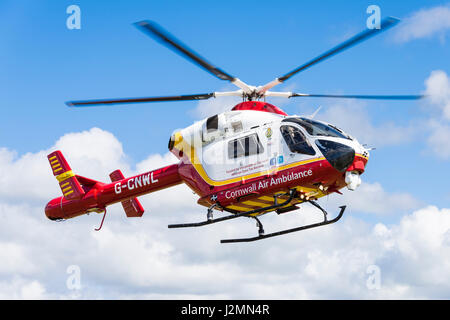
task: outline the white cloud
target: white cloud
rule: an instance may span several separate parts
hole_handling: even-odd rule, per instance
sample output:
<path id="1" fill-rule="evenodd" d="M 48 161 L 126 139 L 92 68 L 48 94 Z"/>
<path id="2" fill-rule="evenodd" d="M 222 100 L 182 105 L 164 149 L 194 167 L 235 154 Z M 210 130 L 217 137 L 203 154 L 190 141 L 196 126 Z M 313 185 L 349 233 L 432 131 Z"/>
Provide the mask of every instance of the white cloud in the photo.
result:
<path id="1" fill-rule="evenodd" d="M 125 153 L 124 154 L 122 145 L 113 134 L 98 128 L 93 128 L 87 131 L 66 134 L 57 141 L 55 145 L 51 150 L 57 149 L 62 151 L 65 156 L 70 160 L 70 165 L 75 168 L 79 168 L 78 174 L 88 176 L 93 179 L 102 180 L 108 177 L 109 173 L 118 168 L 128 169 Z"/>
<path id="2" fill-rule="evenodd" d="M 417 209 L 420 205 L 419 201 L 409 194 L 404 192 L 400 193 L 386 192 L 383 188 L 380 183 L 371 183 L 363 182 L 359 188 L 354 191 L 345 190 L 343 198 L 341 202 L 348 204 L 348 207 L 357 212 L 380 214 L 405 213 L 413 209 Z"/>
<path id="3" fill-rule="evenodd" d="M 68 160 L 70 165 L 76 174 L 85 176 L 102 181 L 109 180 L 109 173 L 118 168 L 126 169 L 128 168 L 121 144 L 111 133 L 97 128 L 93 128 L 90 130 L 77 133 L 70 133 L 61 137 L 52 148 L 35 153 L 27 153 L 18 157 L 16 152 L 0 147 L 0 186 L 0 197 L 5 198 L 42 200 L 49 198 L 49 194 L 59 194 L 59 189 L 48 162 L 47 156 L 51 151 L 61 150 Z"/>
<path id="4" fill-rule="evenodd" d="M 426 88 L 425 92 L 428 96 L 426 107 L 434 107 L 435 113 L 431 112 L 431 115 L 427 123 L 427 128 L 429 132 L 427 139 L 427 143 L 429 150 L 439 158 L 446 160 L 450 158 L 450 139 L 448 138 L 450 135 L 450 80 L 446 72 L 439 70 L 434 70 L 425 81 Z"/>
<path id="5" fill-rule="evenodd" d="M 20 289 L 20 295 L 21 299 L 29 300 L 33 300 L 42 299 L 45 297 L 45 288 L 42 284 L 37 281 L 31 281 L 33 282 L 23 285 Z"/>
<path id="6" fill-rule="evenodd" d="M 178 159 L 171 152 L 167 152 L 165 155 L 155 154 L 151 155 L 136 165 L 136 171 L 139 172 L 143 172 L 147 170 L 151 170 L 172 164 L 178 163 Z"/>
<path id="7" fill-rule="evenodd" d="M 2 262 L 0 265 L 0 275 L 10 274 L 13 273 L 18 272 L 26 274 L 32 273 L 34 271 L 34 266 L 30 260 L 29 262 L 26 246 L 10 242 L 0 242 L 0 261 Z"/>
<path id="8" fill-rule="evenodd" d="M 389 282 L 396 282 L 404 285 L 408 285 L 418 291 L 419 287 L 423 290 L 420 295 L 431 297 L 442 292 L 447 285 L 441 281 L 450 277 L 450 247 L 448 242 L 448 238 L 450 227 L 450 209 L 439 209 L 433 206 L 429 206 L 404 217 L 399 224 L 378 235 L 378 239 L 382 246 L 384 253 L 384 257 L 379 262 L 390 267 L 384 271 Z M 447 290 L 446 296 L 450 295 Z"/>
<path id="9" fill-rule="evenodd" d="M 450 125 L 438 122 L 439 121 L 429 121 L 429 127 L 431 132 L 427 139 L 428 149 L 439 158 L 446 160 L 450 159 Z"/>
<path id="10" fill-rule="evenodd" d="M 0 188 L 0 194 L 3 198 L 24 198 L 24 194 L 29 199 L 43 199 L 48 194 L 48 190 L 57 190 L 53 180 L 52 174 L 47 160 L 45 151 L 39 152 L 35 154 L 28 153 L 18 158 L 16 152 L 2 148 L 0 151 L 0 184 L 3 188 Z"/>
<path id="11" fill-rule="evenodd" d="M 225 245 L 219 243 L 219 239 L 256 234 L 254 223 L 248 219 L 186 230 L 167 229 L 167 224 L 175 222 L 200 221 L 205 218 L 205 209 L 195 204 L 197 198 L 185 185 L 140 197 L 147 211 L 140 219 L 127 219 L 119 205 L 111 206 L 102 231 L 92 231 L 102 217 L 98 215 L 84 216 L 57 224 L 46 219 L 43 210 L 46 201 L 57 194 L 51 189 L 43 190 L 37 201 L 27 196 L 14 197 L 10 194 L 0 193 L 0 259 L 7 262 L 0 270 L 0 298 L 12 299 L 35 298 L 41 299 L 100 298 L 170 299 L 179 298 L 201 299 L 210 298 L 228 299 L 373 298 L 449 297 L 450 284 L 438 281 L 440 274 L 444 279 L 450 277 L 450 210 L 427 207 L 407 215 L 397 224 L 372 226 L 347 213 L 342 220 L 333 225 L 249 244 Z M 86 135 L 93 141 L 102 141 L 103 150 L 78 156 L 74 153 L 67 157 L 75 171 L 88 172 L 92 163 L 97 167 L 97 176 L 107 169 L 101 167 L 130 166 L 120 149 L 120 144 L 114 136 L 102 130 L 92 130 L 79 134 L 69 134 L 70 142 L 59 144 L 69 154 L 71 145 L 82 147 Z M 267 232 L 321 219 L 321 214 L 309 206 L 303 206 L 299 211 L 280 215 L 273 214 L 261 217 Z M 11 157 L 12 152 L 3 152 L 3 163 L 14 170 L 3 170 L 6 181 L 12 181 L 17 172 L 18 163 L 36 161 L 42 156 L 47 167 L 46 150 L 25 157 Z M 360 193 L 360 200 L 371 206 L 380 201 L 394 202 L 379 184 L 371 184 Z M 69 265 L 78 265 L 81 271 L 81 289 L 76 293 L 66 287 L 67 269 Z M 369 290 L 366 286 L 368 265 L 379 265 L 381 272 L 381 290 Z M 152 156 L 136 165 L 137 170 L 148 170 L 174 160 L 169 154 Z M 56 185 L 50 170 L 44 170 L 43 163 L 33 178 L 39 180 L 46 176 Z M 408 195 L 398 194 L 401 209 L 407 210 Z M 33 188 L 30 181 L 16 192 L 27 193 Z M 375 213 L 386 213 L 387 208 L 382 205 L 373 209 Z M 87 161 L 80 161 L 84 157 L 92 157 Z"/>
<path id="12" fill-rule="evenodd" d="M 425 80 L 425 85 L 426 87 L 425 94 L 429 96 L 428 101 L 429 101 L 429 105 L 433 106 L 441 113 L 440 115 L 444 120 L 450 120 L 450 80 L 447 74 L 442 70 L 436 70 L 431 72 L 430 76 Z"/>
<path id="13" fill-rule="evenodd" d="M 446 33 L 450 28 L 450 7 L 446 4 L 441 6 L 434 7 L 427 9 L 423 9 L 415 12 L 404 20 L 399 26 L 394 35 L 395 40 L 399 42 L 406 42 L 417 39 L 425 38 L 429 38 L 437 34 L 441 36 L 441 41 L 443 41 Z"/>
<path id="14" fill-rule="evenodd" d="M 38 281 L 27 281 L 23 279 L 15 277 L 12 281 L 0 281 L 0 299 L 5 300 L 19 299 L 32 300 L 36 300 L 49 298 L 46 294 L 46 290 L 44 286 Z"/>
<path id="15" fill-rule="evenodd" d="M 407 142 L 412 141 L 417 133 L 416 127 L 412 124 L 405 126 L 399 126 L 391 122 L 386 122 L 377 126 L 373 124 L 369 115 L 363 102 L 354 100 L 348 100 L 346 101 L 340 101 L 321 109 L 316 118 L 336 125 L 355 138 L 362 144 L 367 144 L 371 147 L 378 147 L 401 144 Z"/>

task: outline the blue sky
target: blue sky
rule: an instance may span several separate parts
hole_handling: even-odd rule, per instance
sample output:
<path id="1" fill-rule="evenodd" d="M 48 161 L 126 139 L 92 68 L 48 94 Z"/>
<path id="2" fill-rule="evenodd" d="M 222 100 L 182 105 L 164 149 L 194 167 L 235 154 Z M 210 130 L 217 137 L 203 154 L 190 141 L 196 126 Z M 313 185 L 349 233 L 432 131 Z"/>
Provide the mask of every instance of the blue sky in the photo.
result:
<path id="1" fill-rule="evenodd" d="M 112 134 L 124 150 L 117 147 L 119 160 L 111 163 L 128 167 L 129 171 L 150 170 L 145 164 L 160 163 L 150 156 L 167 154 L 167 141 L 174 129 L 186 127 L 209 112 L 211 105 L 194 102 L 161 103 L 76 109 L 67 107 L 64 102 L 68 100 L 188 94 L 219 91 L 230 87 L 159 44 L 131 25 L 143 19 L 154 20 L 203 56 L 227 72 L 252 85 L 262 85 L 293 69 L 365 28 L 368 15 L 365 9 L 372 4 L 380 6 L 382 17 L 394 16 L 403 20 L 398 26 L 305 71 L 295 76 L 277 89 L 311 93 L 366 94 L 417 94 L 433 91 L 450 72 L 449 24 L 444 23 L 428 30 L 425 24 L 433 8 L 441 8 L 445 17 L 448 1 L 224 1 L 10 1 L 0 0 L 0 119 L 0 150 L 14 153 L 9 163 L 12 167 L 28 157 L 46 157 L 41 152 L 61 143 L 61 137 L 73 133 L 86 132 L 95 127 Z M 391 213 L 378 215 L 355 204 L 354 211 L 364 224 L 399 224 L 408 212 L 431 205 L 449 209 L 450 147 L 447 136 L 450 132 L 448 121 L 444 113 L 449 104 L 450 94 L 444 92 L 441 98 L 431 101 L 336 101 L 328 99 L 276 100 L 288 114 L 311 114 L 319 105 L 323 107 L 317 117 L 339 125 L 361 141 L 375 147 L 363 178 L 368 187 L 380 186 L 380 201 L 393 206 Z M 73 3 L 81 7 L 81 30 L 69 30 L 66 26 L 66 8 Z M 31 196 L 23 201 L 43 211 L 44 203 L 49 197 Z M 17 197 L 0 193 L 0 200 L 12 206 L 18 205 Z M 234 105 L 225 99 L 222 110 L 231 109 Z M 431 73 L 437 69 L 444 73 L 441 78 Z M 437 81 L 426 87 L 426 79 Z M 90 171 L 85 162 L 81 170 Z M 344 199 L 351 201 L 351 194 Z M 417 29 L 417 21 L 423 24 Z"/>

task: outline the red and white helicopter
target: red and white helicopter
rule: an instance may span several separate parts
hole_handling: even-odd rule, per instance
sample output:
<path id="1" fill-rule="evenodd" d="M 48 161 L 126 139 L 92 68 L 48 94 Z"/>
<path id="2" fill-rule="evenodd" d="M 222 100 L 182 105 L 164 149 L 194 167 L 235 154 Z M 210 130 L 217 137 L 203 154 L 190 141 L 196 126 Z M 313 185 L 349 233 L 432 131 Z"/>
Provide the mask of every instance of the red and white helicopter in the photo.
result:
<path id="1" fill-rule="evenodd" d="M 400 20 L 390 17 L 382 20 L 380 29 L 367 29 L 339 45 L 284 75 L 262 86 L 251 86 L 214 66 L 153 22 L 145 21 L 136 23 L 137 27 L 163 44 L 220 79 L 230 82 L 238 87 L 237 91 L 162 97 L 156 97 L 98 100 L 72 101 L 66 104 L 74 107 L 170 101 L 201 100 L 226 96 L 239 96 L 244 100 L 229 111 L 209 117 L 173 134 L 169 142 L 169 150 L 179 159 L 178 163 L 127 178 L 118 169 L 110 174 L 111 183 L 103 183 L 74 174 L 60 151 L 51 152 L 48 157 L 53 173 L 60 185 L 63 195 L 50 201 L 45 208 L 46 216 L 53 220 L 67 219 L 91 212 L 103 213 L 102 226 L 106 213 L 106 207 L 120 201 L 128 217 L 142 217 L 144 210 L 136 197 L 183 183 L 200 196 L 198 203 L 207 207 L 207 218 L 204 222 L 169 225 L 169 228 L 198 227 L 241 217 L 256 219 L 259 235 L 247 238 L 222 240 L 221 243 L 253 241 L 334 223 L 342 217 L 346 206 L 340 207 L 340 213 L 329 221 L 326 211 L 315 201 L 321 197 L 334 193 L 345 187 L 353 190 L 359 186 L 370 152 L 354 138 L 332 124 L 314 120 L 310 117 L 290 116 L 276 106 L 265 102 L 266 97 L 280 97 L 289 98 L 314 97 L 368 99 L 421 99 L 422 95 L 385 96 L 375 95 L 328 95 L 269 91 L 274 87 L 302 71 L 395 25 Z M 300 204 L 308 202 L 323 212 L 323 221 L 276 232 L 265 234 L 259 216 L 274 211 L 280 214 L 298 209 Z M 214 210 L 230 213 L 217 219 L 213 217 Z"/>

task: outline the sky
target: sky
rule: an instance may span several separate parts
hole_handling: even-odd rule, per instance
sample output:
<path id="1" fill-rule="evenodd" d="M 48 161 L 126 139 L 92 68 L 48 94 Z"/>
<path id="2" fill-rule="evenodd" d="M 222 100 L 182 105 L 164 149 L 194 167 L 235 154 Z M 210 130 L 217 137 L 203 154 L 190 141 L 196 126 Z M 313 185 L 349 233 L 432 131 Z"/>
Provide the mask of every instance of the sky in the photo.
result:
<path id="1" fill-rule="evenodd" d="M 450 277 L 450 123 L 450 2 L 446 1 L 234 1 L 14 1 L 0 0 L 0 153 L 0 299 L 408 299 L 450 299 Z M 197 196 L 183 185 L 139 198 L 146 211 L 141 219 L 126 219 L 120 205 L 111 206 L 101 232 L 94 232 L 102 217 L 94 214 L 58 223 L 45 219 L 44 204 L 61 194 L 45 156 L 55 150 L 62 150 L 75 173 L 106 182 L 111 171 L 120 168 L 126 177 L 177 162 L 166 148 L 172 131 L 231 108 L 240 100 L 230 98 L 202 101 L 160 103 L 76 109 L 63 104 L 70 100 L 191 94 L 234 89 L 164 47 L 135 28 L 133 22 L 152 19 L 223 70 L 252 85 L 262 85 L 282 75 L 366 28 L 368 5 L 379 5 L 382 17 L 392 16 L 402 19 L 398 26 L 294 76 L 275 90 L 330 94 L 427 94 L 429 98 L 419 101 L 382 101 L 311 99 L 268 100 L 290 114 L 307 115 L 322 106 L 315 118 L 335 124 L 374 149 L 358 190 L 328 197 L 318 201 L 331 212 L 346 203 L 348 209 L 340 222 L 334 225 L 250 244 L 222 245 L 220 239 L 256 233 L 253 224 L 246 220 L 192 230 L 168 230 L 167 224 L 204 219 L 205 209 L 196 204 Z M 321 216 L 305 205 L 299 214 L 264 216 L 266 232 L 309 222 Z M 81 11 L 81 29 L 67 28 L 68 6 L 77 4 Z"/>

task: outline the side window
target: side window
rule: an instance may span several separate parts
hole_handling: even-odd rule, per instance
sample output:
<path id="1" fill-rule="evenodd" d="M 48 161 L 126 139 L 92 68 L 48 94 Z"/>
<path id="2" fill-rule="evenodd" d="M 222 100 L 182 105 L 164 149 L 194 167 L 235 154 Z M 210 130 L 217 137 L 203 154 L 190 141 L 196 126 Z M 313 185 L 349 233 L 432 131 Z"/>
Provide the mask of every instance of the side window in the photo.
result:
<path id="1" fill-rule="evenodd" d="M 304 154 L 311 155 L 316 155 L 314 150 L 302 132 L 297 128 L 293 126 L 287 125 L 279 127 L 283 137 L 291 152 Z"/>
<path id="2" fill-rule="evenodd" d="M 228 156 L 230 159 L 257 154 L 264 152 L 264 149 L 259 140 L 257 134 L 253 134 L 248 136 L 229 141 L 228 144 Z"/>

